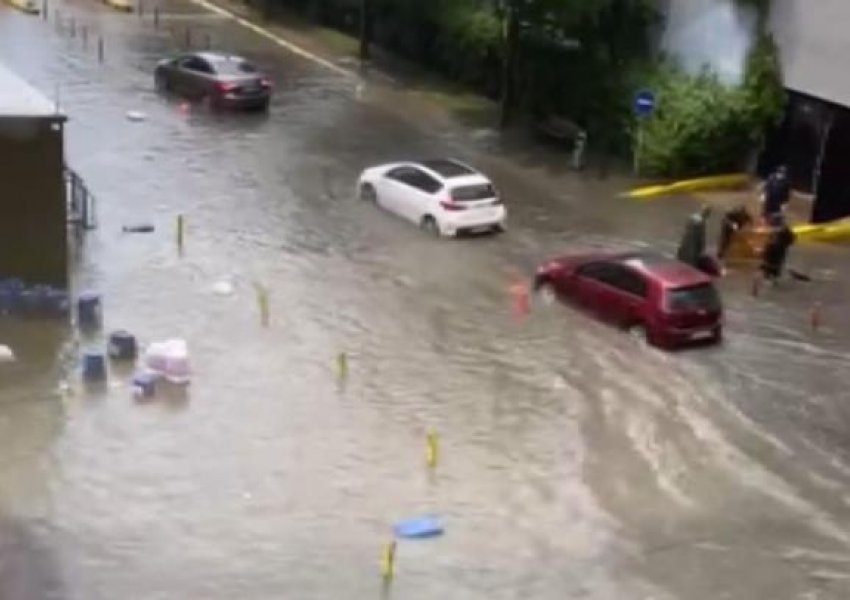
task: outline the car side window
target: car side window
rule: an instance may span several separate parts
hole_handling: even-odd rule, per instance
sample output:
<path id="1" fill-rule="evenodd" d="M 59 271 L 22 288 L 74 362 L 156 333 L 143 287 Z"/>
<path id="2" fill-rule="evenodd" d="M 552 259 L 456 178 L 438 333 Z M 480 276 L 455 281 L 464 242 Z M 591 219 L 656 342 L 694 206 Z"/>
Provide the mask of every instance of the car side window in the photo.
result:
<path id="1" fill-rule="evenodd" d="M 441 183 L 426 173 L 414 167 L 404 166 L 395 168 L 387 173 L 387 177 L 431 194 L 435 193 L 443 187 Z"/>
<path id="2" fill-rule="evenodd" d="M 640 298 L 646 298 L 648 291 L 647 281 L 638 273 L 633 270 L 623 266 L 613 265 L 611 285 Z"/>
<path id="3" fill-rule="evenodd" d="M 433 194 L 437 192 L 443 187 L 440 182 L 428 174 L 418 169 L 412 169 L 413 173 L 410 184 L 426 193 Z"/>
<path id="4" fill-rule="evenodd" d="M 408 183 L 408 179 L 412 170 L 410 167 L 403 166 L 401 167 L 397 167 L 387 172 L 386 177 L 393 180 L 405 183 Z"/>
<path id="5" fill-rule="evenodd" d="M 628 268 L 616 264 L 604 262 L 596 262 L 585 265 L 578 270 L 580 276 L 600 282 L 639 297 L 646 297 L 648 290 L 646 281 L 641 275 Z"/>
<path id="6" fill-rule="evenodd" d="M 180 65 L 183 68 L 191 71 L 210 74 L 214 72 L 209 64 L 201 58 L 192 56 L 181 60 Z"/>
<path id="7" fill-rule="evenodd" d="M 610 264 L 603 262 L 594 262 L 582 266 L 577 269 L 578 275 L 584 278 L 590 279 L 604 283 L 608 283 L 607 279 L 608 279 L 607 275 L 610 270 Z"/>

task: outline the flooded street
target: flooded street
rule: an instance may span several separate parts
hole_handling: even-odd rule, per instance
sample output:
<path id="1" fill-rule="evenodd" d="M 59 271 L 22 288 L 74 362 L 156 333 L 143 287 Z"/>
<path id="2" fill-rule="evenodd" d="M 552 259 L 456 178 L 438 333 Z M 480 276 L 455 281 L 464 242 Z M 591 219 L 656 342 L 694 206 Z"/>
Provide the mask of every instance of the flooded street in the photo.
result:
<path id="1" fill-rule="evenodd" d="M 849 287 L 846 248 L 800 248 L 792 261 L 816 279 L 751 296 L 749 278 L 735 273 L 723 282 L 728 335 L 724 346 L 669 354 L 652 349 L 567 307 L 549 307 L 517 320 L 507 291 L 516 273 L 528 277 L 539 261 L 572 247 L 673 247 L 692 204 L 669 199 L 640 205 L 617 197 L 626 181 L 569 175 L 538 151 L 491 145 L 392 87 L 360 82 L 283 49 L 229 20 L 182 1 L 163 4 L 157 29 L 149 16 L 121 15 L 92 0 L 55 2 L 47 22 L 0 6 L 0 60 L 60 102 L 67 115 L 66 158 L 97 196 L 99 225 L 75 253 L 74 287 L 103 293 L 106 331 L 126 328 L 146 343 L 180 336 L 189 342 L 194 377 L 189 390 L 142 404 L 131 400 L 127 372 L 113 370 L 106 391 L 83 390 L 75 370 L 80 350 L 103 341 L 53 324 L 0 320 L 0 343 L 12 345 L 20 360 L 0 367 L 0 599 L 145 600 L 438 598 L 535 599 L 847 599 L 850 593 L 850 329 L 843 319 Z M 511 216 L 505 236 L 432 241 L 411 225 L 354 198 L 356 176 L 366 166 L 402 158 L 448 155 L 467 160 L 491 176 L 504 194 Z M 231 50 L 255 59 L 275 79 L 276 91 L 268 116 L 211 113 L 156 94 L 152 74 L 157 60 L 181 47 L 191 22 L 193 43 Z M 396 520 L 430 511 L 443 516 L 446 532 L 440 539 L 399 543 L 395 581 L 382 591 L 378 558 Z M 432 474 L 424 465 L 427 429 L 439 432 L 441 460 Z M 254 284 L 270 289 L 271 327 L 260 326 Z M 174 221 L 186 214 L 186 253 L 177 256 Z M 809 309 L 822 302 L 824 329 L 809 330 Z M 150 222 L 157 228 L 152 234 L 123 234 L 122 226 Z M 347 382 L 337 381 L 338 353 L 350 355 Z M 214 285 L 225 279 L 235 284 L 232 296 L 215 294 Z M 97 64 L 97 37 L 105 42 L 105 63 Z M 144 112 L 144 121 L 128 121 L 127 111 Z"/>

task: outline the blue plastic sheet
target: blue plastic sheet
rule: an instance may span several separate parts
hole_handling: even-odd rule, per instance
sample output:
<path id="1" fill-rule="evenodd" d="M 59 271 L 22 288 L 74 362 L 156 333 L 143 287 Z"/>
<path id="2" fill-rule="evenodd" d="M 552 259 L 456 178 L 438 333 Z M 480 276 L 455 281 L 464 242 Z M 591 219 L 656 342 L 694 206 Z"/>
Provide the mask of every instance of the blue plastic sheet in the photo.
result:
<path id="1" fill-rule="evenodd" d="M 443 531 L 443 527 L 439 519 L 436 515 L 424 515 L 398 522 L 394 527 L 394 532 L 397 537 L 417 539 L 427 538 L 442 535 Z"/>

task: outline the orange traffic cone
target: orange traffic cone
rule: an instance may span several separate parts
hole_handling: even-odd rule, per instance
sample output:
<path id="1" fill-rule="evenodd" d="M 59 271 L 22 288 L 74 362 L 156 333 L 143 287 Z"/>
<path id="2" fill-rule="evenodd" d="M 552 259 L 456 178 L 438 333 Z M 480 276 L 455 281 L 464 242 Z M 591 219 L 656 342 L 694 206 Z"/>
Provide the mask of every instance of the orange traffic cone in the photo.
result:
<path id="1" fill-rule="evenodd" d="M 528 290 L 526 285 L 521 281 L 517 281 L 510 286 L 510 293 L 512 298 L 513 312 L 516 317 L 522 317 L 526 315 L 530 312 L 530 306 Z"/>

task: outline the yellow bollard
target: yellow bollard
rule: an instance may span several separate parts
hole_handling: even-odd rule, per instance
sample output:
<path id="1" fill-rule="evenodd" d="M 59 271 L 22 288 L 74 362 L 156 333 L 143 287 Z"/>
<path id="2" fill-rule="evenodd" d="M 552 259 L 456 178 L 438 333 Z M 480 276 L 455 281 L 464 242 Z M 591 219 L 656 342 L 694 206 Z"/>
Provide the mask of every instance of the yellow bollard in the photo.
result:
<path id="1" fill-rule="evenodd" d="M 436 432 L 432 430 L 429 430 L 426 437 L 426 463 L 430 469 L 436 467 L 438 460 L 438 437 Z"/>
<path id="2" fill-rule="evenodd" d="M 346 380 L 348 376 L 348 355 L 344 352 L 340 352 L 337 357 L 337 374 L 338 380 L 342 382 Z"/>
<path id="3" fill-rule="evenodd" d="M 176 219 L 176 242 L 178 253 L 181 257 L 183 255 L 184 245 L 185 221 L 184 215 L 179 214 Z"/>
<path id="4" fill-rule="evenodd" d="M 396 541 L 394 540 L 382 546 L 380 569 L 381 569 L 381 575 L 385 582 L 389 582 L 394 577 L 394 568 L 396 548 Z"/>
<path id="5" fill-rule="evenodd" d="M 260 321 L 263 328 L 269 328 L 270 320 L 269 294 L 267 289 L 260 284 L 255 284 L 257 295 L 257 299 L 260 316 Z"/>

